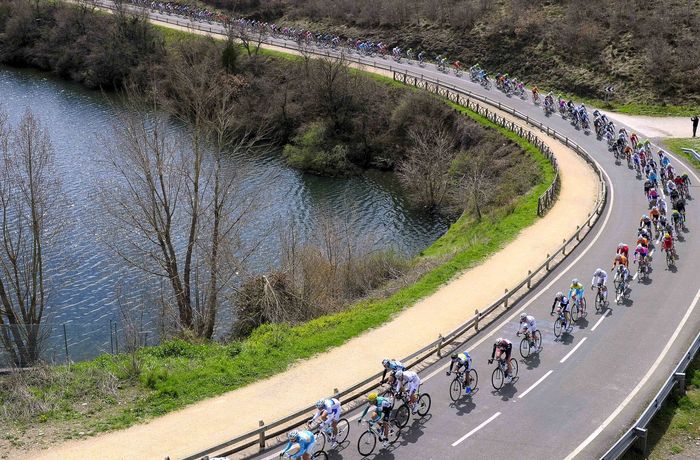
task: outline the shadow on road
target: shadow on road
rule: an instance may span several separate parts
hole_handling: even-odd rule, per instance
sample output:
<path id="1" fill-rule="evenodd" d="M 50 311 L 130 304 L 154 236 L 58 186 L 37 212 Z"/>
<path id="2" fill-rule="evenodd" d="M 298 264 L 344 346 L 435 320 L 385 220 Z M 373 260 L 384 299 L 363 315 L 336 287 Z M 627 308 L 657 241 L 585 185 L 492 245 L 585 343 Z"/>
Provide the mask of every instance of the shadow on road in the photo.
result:
<path id="1" fill-rule="evenodd" d="M 473 401 L 471 395 L 465 395 L 456 402 L 451 403 L 449 407 L 453 407 L 457 409 L 455 413 L 458 416 L 463 416 L 469 414 L 476 406 Z M 479 391 L 476 389 L 473 394 L 475 394 Z"/>
<path id="2" fill-rule="evenodd" d="M 539 352 L 531 354 L 528 358 L 524 358 L 520 361 L 525 364 L 526 369 L 530 370 L 538 368 L 540 364 L 540 357 L 541 349 Z"/>

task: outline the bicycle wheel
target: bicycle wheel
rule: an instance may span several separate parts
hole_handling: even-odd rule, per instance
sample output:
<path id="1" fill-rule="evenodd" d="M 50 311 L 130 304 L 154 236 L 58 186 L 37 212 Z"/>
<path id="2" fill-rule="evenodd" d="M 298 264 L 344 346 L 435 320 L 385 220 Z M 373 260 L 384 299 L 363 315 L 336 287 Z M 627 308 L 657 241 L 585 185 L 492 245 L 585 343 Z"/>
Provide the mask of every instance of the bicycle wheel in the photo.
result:
<path id="1" fill-rule="evenodd" d="M 391 420 L 389 425 L 389 429 L 387 439 L 388 440 L 390 444 L 394 444 L 398 439 L 400 435 L 401 429 L 401 428 L 397 423 L 395 420 Z"/>
<path id="2" fill-rule="evenodd" d="M 513 378 L 517 377 L 518 373 L 518 363 L 516 359 L 511 357 L 510 362 L 512 370 L 511 373 L 512 373 L 511 377 Z"/>
<path id="3" fill-rule="evenodd" d="M 460 377 L 455 377 L 452 381 L 450 385 L 449 390 L 451 400 L 455 402 L 458 401 L 462 394 L 462 383 Z"/>
<path id="4" fill-rule="evenodd" d="M 542 335 L 540 331 L 539 330 L 535 330 L 533 334 L 534 342 L 538 352 L 542 345 Z"/>
<path id="5" fill-rule="evenodd" d="M 396 420 L 398 427 L 402 428 L 406 426 L 409 420 L 410 416 L 410 409 L 406 403 L 403 403 L 397 410 L 394 419 Z"/>
<path id="6" fill-rule="evenodd" d="M 315 436 L 316 441 L 315 443 L 318 447 L 316 448 L 321 451 L 325 450 L 325 449 L 327 442 L 327 436 L 323 431 L 319 431 Z"/>
<path id="7" fill-rule="evenodd" d="M 670 269 L 670 268 L 673 263 L 673 259 L 671 254 L 670 251 L 666 251 L 666 260 L 667 268 Z"/>
<path id="8" fill-rule="evenodd" d="M 595 302 L 595 306 L 596 312 L 599 312 L 603 310 L 603 305 L 604 301 L 603 300 L 602 293 L 598 293 L 596 296 Z"/>
<path id="9" fill-rule="evenodd" d="M 478 386 L 478 374 L 476 370 L 472 368 L 469 372 L 470 382 L 469 380 L 469 385 L 472 390 L 472 393 Z"/>
<path id="10" fill-rule="evenodd" d="M 527 358 L 530 354 L 530 346 L 529 341 L 526 337 L 521 340 L 520 345 L 520 353 L 523 358 Z"/>
<path id="11" fill-rule="evenodd" d="M 321 450 L 320 450 L 313 454 L 312 458 L 315 459 L 328 460 L 328 455 L 325 451 Z"/>
<path id="12" fill-rule="evenodd" d="M 343 418 L 338 421 L 337 426 L 337 431 L 336 440 L 339 444 L 344 442 L 347 438 L 349 434 L 349 423 L 347 419 Z"/>
<path id="13" fill-rule="evenodd" d="M 499 368 L 501 367 L 496 367 L 493 372 L 492 375 L 492 385 L 494 389 L 498 391 L 499 390 L 503 387 L 504 381 L 504 376 L 503 371 Z"/>
<path id="14" fill-rule="evenodd" d="M 571 311 L 571 318 L 572 322 L 576 322 L 579 318 L 579 308 L 578 304 L 576 304 L 572 306 Z"/>
<path id="15" fill-rule="evenodd" d="M 417 412 L 419 416 L 423 417 L 428 414 L 431 406 L 431 398 L 429 394 L 425 393 L 418 398 L 417 404 L 418 404 L 417 408 Z"/>
<path id="16" fill-rule="evenodd" d="M 561 319 L 562 318 L 557 318 L 554 323 L 554 333 L 555 337 L 559 338 L 561 336 L 563 328 L 563 323 Z"/>
<path id="17" fill-rule="evenodd" d="M 375 448 L 376 447 L 377 439 L 376 435 L 369 429 L 363 433 L 358 440 L 358 452 L 364 457 L 371 455 Z"/>

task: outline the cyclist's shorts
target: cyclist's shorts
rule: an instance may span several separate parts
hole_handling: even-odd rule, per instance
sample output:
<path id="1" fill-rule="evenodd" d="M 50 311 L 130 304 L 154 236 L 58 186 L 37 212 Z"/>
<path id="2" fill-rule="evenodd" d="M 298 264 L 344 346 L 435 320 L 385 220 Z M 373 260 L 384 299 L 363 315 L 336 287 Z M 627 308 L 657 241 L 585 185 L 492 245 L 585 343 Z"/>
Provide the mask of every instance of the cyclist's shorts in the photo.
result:
<path id="1" fill-rule="evenodd" d="M 410 396 L 417 392 L 420 385 L 420 381 L 417 379 L 409 382 L 407 386 L 407 392 Z"/>

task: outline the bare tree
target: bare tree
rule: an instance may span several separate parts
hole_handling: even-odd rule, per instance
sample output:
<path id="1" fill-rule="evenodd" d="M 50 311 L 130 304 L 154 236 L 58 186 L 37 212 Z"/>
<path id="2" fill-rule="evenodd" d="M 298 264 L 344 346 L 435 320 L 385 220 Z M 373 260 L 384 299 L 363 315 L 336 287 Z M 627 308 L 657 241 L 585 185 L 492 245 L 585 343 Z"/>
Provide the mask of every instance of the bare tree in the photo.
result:
<path id="1" fill-rule="evenodd" d="M 29 366 L 39 360 L 44 331 L 41 326 L 47 307 L 47 281 L 45 277 L 45 254 L 57 227 L 52 225 L 61 188 L 53 168 L 54 152 L 48 133 L 30 111 L 26 112 L 15 129 L 10 128 L 7 114 L 0 110 L 0 225 L 2 233 L 2 247 L 0 251 L 0 327 L 2 344 L 17 366 Z"/>
<path id="2" fill-rule="evenodd" d="M 492 169 L 492 161 L 489 157 L 489 153 L 484 144 L 481 144 L 462 155 L 463 160 L 456 167 L 456 174 L 458 177 L 458 189 L 459 201 L 464 203 L 465 209 L 470 202 L 479 221 L 482 219 L 482 212 L 493 186 L 494 176 Z"/>
<path id="3" fill-rule="evenodd" d="M 401 181 L 418 203 L 431 207 L 440 206 L 447 196 L 451 179 L 451 172 L 452 163 L 457 154 L 454 137 L 446 126 L 442 125 L 429 124 L 411 128 L 408 133 L 411 144 L 406 153 L 406 158 L 399 164 L 398 174 Z"/>
<path id="4" fill-rule="evenodd" d="M 256 26 L 248 26 L 236 21 L 229 20 L 225 25 L 226 34 L 229 42 L 233 41 L 240 42 L 249 57 L 258 55 L 262 44 L 267 37 L 267 35 L 264 28 Z M 235 15 L 231 13 L 230 17 L 235 17 Z"/>
<path id="5" fill-rule="evenodd" d="M 247 256 L 255 249 L 255 244 L 244 251 L 238 243 L 243 223 L 254 207 L 253 197 L 242 192 L 237 171 L 224 165 L 223 155 L 252 149 L 263 133 L 237 132 L 235 119 L 237 94 L 240 89 L 230 77 L 221 71 L 212 71 L 214 54 L 202 55 L 189 43 L 181 51 L 171 70 L 171 92 L 177 95 L 177 100 L 167 99 L 164 106 L 154 99 L 148 108 L 131 105 L 122 115 L 115 129 L 118 142 L 110 145 L 108 162 L 118 175 L 119 181 L 104 189 L 107 212 L 114 218 L 119 232 L 128 244 L 114 249 L 129 263 L 151 274 L 168 280 L 172 302 L 177 311 L 177 328 L 184 333 L 206 338 L 212 336 L 223 289 L 229 288 L 234 275 Z M 162 108 L 167 108 L 183 121 L 184 136 L 177 137 Z M 135 102 L 140 96 L 132 93 L 128 99 Z M 155 86 L 150 97 L 160 93 Z"/>

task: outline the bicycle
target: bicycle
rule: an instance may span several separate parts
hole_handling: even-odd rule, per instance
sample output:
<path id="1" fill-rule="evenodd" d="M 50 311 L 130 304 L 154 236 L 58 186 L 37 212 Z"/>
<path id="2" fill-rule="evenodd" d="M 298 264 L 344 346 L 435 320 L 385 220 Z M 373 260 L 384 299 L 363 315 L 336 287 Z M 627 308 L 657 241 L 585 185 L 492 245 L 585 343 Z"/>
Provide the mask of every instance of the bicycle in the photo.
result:
<path id="1" fill-rule="evenodd" d="M 600 312 L 602 311 L 607 307 L 608 303 L 605 297 L 603 287 L 600 285 L 598 285 L 596 294 L 595 299 L 595 306 L 596 312 Z"/>
<path id="2" fill-rule="evenodd" d="M 357 444 L 358 452 L 364 457 L 370 456 L 376 447 L 377 441 L 383 439 L 383 428 L 380 424 L 378 432 L 375 421 L 369 421 L 367 430 L 362 433 L 359 438 Z M 401 431 L 401 427 L 397 423 L 395 419 L 388 420 L 389 426 L 387 440 L 390 445 L 393 445 L 398 439 Z"/>
<path id="3" fill-rule="evenodd" d="M 319 446 L 319 450 L 325 451 L 326 444 L 329 444 L 333 436 L 333 429 L 331 424 L 324 424 L 322 423 L 316 426 L 318 430 L 317 435 L 317 442 Z M 337 423 L 337 434 L 335 437 L 336 444 L 342 444 L 347 438 L 349 434 L 349 421 L 345 418 L 341 418 Z M 333 448 L 334 447 L 330 447 L 329 450 Z"/>
<path id="4" fill-rule="evenodd" d="M 622 300 L 626 297 L 627 283 L 626 279 L 620 279 L 619 274 L 616 274 L 614 281 L 615 291 L 615 296 L 616 304 L 620 304 Z"/>
<path id="5" fill-rule="evenodd" d="M 465 371 L 456 371 L 455 376 L 450 385 L 449 389 L 450 397 L 454 402 L 458 401 L 463 394 L 465 375 Z M 477 388 L 478 382 L 478 372 L 473 368 L 469 370 L 469 386 L 473 392 Z"/>
<path id="6" fill-rule="evenodd" d="M 559 338 L 564 331 L 568 333 L 569 325 L 566 316 L 565 312 L 560 308 L 558 310 L 558 316 L 554 323 L 554 333 L 555 337 Z"/>
<path id="7" fill-rule="evenodd" d="M 404 428 L 408 423 L 411 417 L 412 411 L 410 403 L 410 397 L 404 392 L 400 392 L 396 397 L 402 400 L 403 402 L 396 411 L 393 418 L 396 420 L 399 427 Z M 431 406 L 431 397 L 428 393 L 421 394 L 419 388 L 415 405 L 417 408 L 416 412 L 421 418 L 428 414 Z"/>
<path id="8" fill-rule="evenodd" d="M 537 353 L 541 350 L 542 337 L 540 331 L 536 330 L 531 334 L 529 330 L 525 332 L 525 333 L 523 338 L 520 343 L 520 353 L 523 358 L 527 358 L 533 353 Z M 520 336 L 520 331 L 515 335 Z"/>
<path id="9" fill-rule="evenodd" d="M 492 385 L 495 390 L 498 391 L 504 386 L 505 382 L 505 378 L 507 370 L 507 364 L 505 359 L 498 359 L 497 365 L 492 374 Z M 516 360 L 511 357 L 510 362 L 512 370 L 511 376 L 511 382 L 517 377 L 518 371 L 518 364 Z M 490 365 L 494 360 L 489 360 Z"/>
<path id="10" fill-rule="evenodd" d="M 324 451 L 322 449 L 315 451 L 311 456 L 312 459 L 327 460 L 328 460 L 328 454 Z M 281 458 L 290 459 L 295 454 L 286 453 L 280 456 Z"/>

